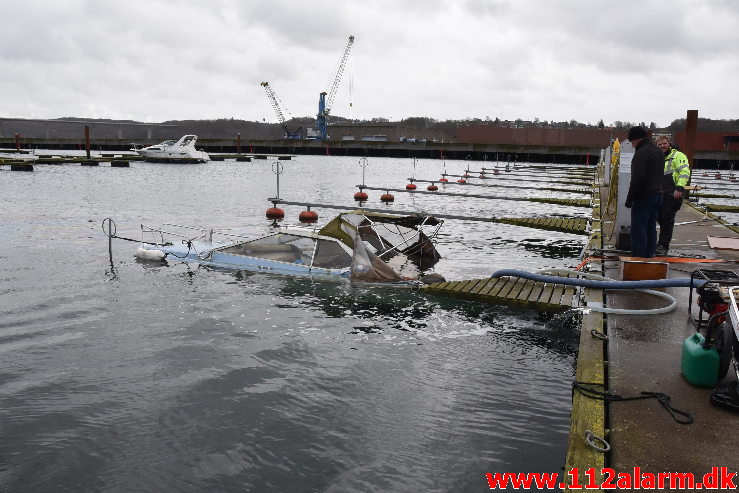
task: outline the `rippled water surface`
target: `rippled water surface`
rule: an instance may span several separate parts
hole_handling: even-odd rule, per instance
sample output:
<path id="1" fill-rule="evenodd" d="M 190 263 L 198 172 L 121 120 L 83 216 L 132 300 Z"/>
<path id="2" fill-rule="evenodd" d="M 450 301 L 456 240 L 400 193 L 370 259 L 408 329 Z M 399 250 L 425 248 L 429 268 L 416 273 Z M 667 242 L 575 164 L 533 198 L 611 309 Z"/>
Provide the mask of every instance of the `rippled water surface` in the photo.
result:
<path id="1" fill-rule="evenodd" d="M 111 257 L 100 224 L 104 217 L 114 218 L 121 236 L 140 238 L 139 224 L 178 223 L 258 236 L 270 230 L 263 213 L 276 191 L 272 160 L 243 163 L 229 161 L 195 165 L 132 164 L 131 168 L 38 165 L 34 173 L 0 172 L 0 491 L 431 491 L 486 491 L 485 472 L 558 472 L 564 463 L 577 332 L 571 323 L 553 323 L 539 313 L 428 296 L 417 292 L 355 287 L 342 283 L 200 268 L 194 265 L 141 263 L 131 256 L 137 244 L 114 240 Z M 489 223 L 447 220 L 437 246 L 444 258 L 434 269 L 451 280 L 486 276 L 500 268 L 534 269 L 576 266 L 584 237 Z M 302 156 L 286 163 L 280 182 L 283 199 L 349 205 L 363 174 L 356 158 Z M 397 194 L 393 209 L 485 216 L 585 216 L 589 210 L 517 201 Z M 403 189 L 407 178 L 437 179 L 443 168 L 441 161 L 418 161 L 370 158 L 365 184 Z M 582 198 L 586 195 L 528 189 L 447 186 L 447 190 L 509 197 L 546 196 Z M 568 187 L 511 178 L 530 169 L 501 174 L 500 183 Z M 490 163 L 446 162 L 447 172 L 460 174 L 468 164 L 473 170 Z M 338 211 L 318 209 L 323 223 Z M 376 199 L 381 192 L 373 192 L 368 206 L 383 207 Z M 289 222 L 301 208 L 286 208 Z"/>

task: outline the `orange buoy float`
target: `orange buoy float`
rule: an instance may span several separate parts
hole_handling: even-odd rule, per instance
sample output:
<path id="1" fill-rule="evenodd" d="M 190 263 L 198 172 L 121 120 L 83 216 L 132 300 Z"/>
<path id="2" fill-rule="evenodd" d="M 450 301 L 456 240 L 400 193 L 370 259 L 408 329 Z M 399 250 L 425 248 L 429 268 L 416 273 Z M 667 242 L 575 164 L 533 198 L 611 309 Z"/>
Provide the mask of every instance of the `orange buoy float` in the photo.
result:
<path id="1" fill-rule="evenodd" d="M 485 179 L 486 177 L 484 173 L 481 173 L 479 176 L 480 179 Z"/>
<path id="2" fill-rule="evenodd" d="M 721 175 L 720 173 L 716 173 L 715 175 L 715 179 L 720 180 L 721 180 Z"/>
<path id="3" fill-rule="evenodd" d="M 408 183 L 405 188 L 408 190 L 416 190 L 417 188 L 417 186 L 413 183 Z"/>
<path id="4" fill-rule="evenodd" d="M 427 190 L 430 191 L 436 191 L 438 190 L 438 186 L 432 183 L 432 184 L 427 187 Z"/>
<path id="5" fill-rule="evenodd" d="M 368 199 L 368 194 L 364 192 L 360 191 L 354 194 L 354 200 L 357 201 L 367 201 Z"/>
<path id="6" fill-rule="evenodd" d="M 271 207 L 266 210 L 266 216 L 268 219 L 275 220 L 280 220 L 284 219 L 284 210 L 280 208 L 276 207 Z"/>
<path id="7" fill-rule="evenodd" d="M 382 194 L 380 198 L 381 202 L 386 203 L 394 202 L 394 195 L 393 195 L 388 192 L 389 193 Z"/>
<path id="8" fill-rule="evenodd" d="M 465 179 L 463 178 L 459 178 L 461 179 L 457 180 L 457 183 L 467 183 Z"/>
<path id="9" fill-rule="evenodd" d="M 447 183 L 448 181 L 449 180 L 445 177 L 443 177 L 438 181 L 442 183 Z"/>
<path id="10" fill-rule="evenodd" d="M 466 171 L 465 174 L 464 173 L 463 178 L 468 178 L 472 175 L 469 175 Z"/>
<path id="11" fill-rule="evenodd" d="M 497 168 L 496 167 L 493 171 L 495 175 L 496 173 L 496 176 L 499 172 Z"/>
<path id="12" fill-rule="evenodd" d="M 302 223 L 313 223 L 317 222 L 318 218 L 318 214 L 314 211 L 309 210 L 302 211 L 299 215 L 299 221 Z"/>

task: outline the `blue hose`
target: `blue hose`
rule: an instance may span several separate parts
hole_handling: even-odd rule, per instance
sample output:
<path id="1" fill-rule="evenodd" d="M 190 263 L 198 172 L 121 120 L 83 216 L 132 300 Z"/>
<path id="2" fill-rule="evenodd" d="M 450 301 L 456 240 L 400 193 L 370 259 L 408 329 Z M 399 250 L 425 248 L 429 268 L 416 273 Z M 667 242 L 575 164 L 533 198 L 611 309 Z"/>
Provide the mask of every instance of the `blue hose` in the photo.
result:
<path id="1" fill-rule="evenodd" d="M 680 278 L 653 280 L 629 281 L 617 281 L 619 280 L 605 281 L 587 279 L 571 278 L 558 276 L 538 274 L 516 269 L 502 269 L 493 273 L 490 277 L 495 278 L 506 276 L 511 277 L 517 277 L 541 282 L 599 289 L 641 289 L 675 287 L 696 287 L 701 286 L 708 281 L 701 279 L 692 279 L 692 285 L 690 278 Z"/>

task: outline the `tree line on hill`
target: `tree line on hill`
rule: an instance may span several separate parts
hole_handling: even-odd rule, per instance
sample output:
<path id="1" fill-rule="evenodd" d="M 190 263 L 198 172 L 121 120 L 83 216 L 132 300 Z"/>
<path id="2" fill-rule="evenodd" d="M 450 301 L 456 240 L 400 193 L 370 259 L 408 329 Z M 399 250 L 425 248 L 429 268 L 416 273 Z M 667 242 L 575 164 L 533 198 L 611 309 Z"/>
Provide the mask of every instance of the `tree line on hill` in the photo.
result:
<path id="1" fill-rule="evenodd" d="M 150 126 L 145 123 L 128 120 L 94 119 L 66 117 L 53 120 L 0 120 L 0 137 L 10 138 L 17 134 L 30 138 L 69 139 L 81 138 L 84 124 L 90 125 L 92 137 L 98 139 L 146 140 L 150 138 L 155 140 L 175 138 L 185 134 L 196 134 L 202 139 L 213 139 L 234 138 L 239 134 L 242 140 L 279 140 L 285 136 L 281 124 L 234 119 L 192 120 L 171 120 Z M 572 120 L 565 122 L 543 121 L 537 118 L 532 121 L 518 119 L 512 120 L 470 118 L 459 120 L 438 120 L 426 117 L 411 117 L 396 121 L 380 117 L 367 120 L 354 120 L 332 115 L 331 123 L 362 126 L 398 126 L 407 129 L 427 130 L 446 135 L 450 138 L 455 137 L 457 128 L 476 125 L 487 125 L 514 128 L 583 128 L 625 130 L 638 124 L 653 130 L 676 131 L 685 129 L 685 118 L 675 119 L 666 128 L 658 128 L 655 123 L 617 121 L 607 126 L 602 119 L 596 124 L 579 122 Z M 739 132 L 739 120 L 698 118 L 698 131 L 709 132 Z M 293 132 L 300 127 L 304 129 L 312 128 L 315 122 L 311 117 L 300 117 L 285 121 L 286 126 Z"/>

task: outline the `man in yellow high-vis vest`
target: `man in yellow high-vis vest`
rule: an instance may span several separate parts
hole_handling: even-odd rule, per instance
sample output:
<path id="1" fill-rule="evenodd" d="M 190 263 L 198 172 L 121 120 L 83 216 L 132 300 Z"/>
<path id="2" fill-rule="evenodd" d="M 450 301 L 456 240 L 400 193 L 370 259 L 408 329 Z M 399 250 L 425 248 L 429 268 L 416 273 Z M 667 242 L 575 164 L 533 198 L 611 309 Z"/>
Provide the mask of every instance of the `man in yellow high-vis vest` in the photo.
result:
<path id="1" fill-rule="evenodd" d="M 684 188 L 690 182 L 690 169 L 687 156 L 683 153 L 671 146 L 668 138 L 664 136 L 659 136 L 656 141 L 657 145 L 663 152 L 665 157 L 664 174 L 662 184 L 663 196 L 662 205 L 658 219 L 660 230 L 658 242 L 655 255 L 660 256 L 666 255 L 672 238 L 676 213 L 680 209 L 685 192 Z"/>

